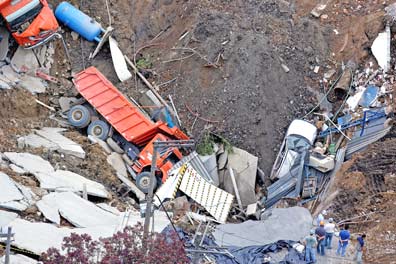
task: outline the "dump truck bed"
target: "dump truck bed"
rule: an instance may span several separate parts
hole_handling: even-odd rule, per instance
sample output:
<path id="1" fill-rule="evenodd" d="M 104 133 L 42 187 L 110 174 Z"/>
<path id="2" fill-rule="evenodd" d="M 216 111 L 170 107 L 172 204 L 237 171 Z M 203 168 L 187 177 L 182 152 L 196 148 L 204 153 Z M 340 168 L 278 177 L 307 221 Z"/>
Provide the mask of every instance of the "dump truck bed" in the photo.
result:
<path id="1" fill-rule="evenodd" d="M 94 67 L 90 67 L 85 70 L 75 75 L 73 81 L 77 90 L 113 127 L 117 131 L 128 141 L 140 146 L 148 142 L 158 133 L 163 133 L 175 139 L 188 139 L 188 136 L 184 134 L 178 127 L 170 128 L 161 121 L 154 123 L 149 119 L 134 105 L 102 74 Z"/>

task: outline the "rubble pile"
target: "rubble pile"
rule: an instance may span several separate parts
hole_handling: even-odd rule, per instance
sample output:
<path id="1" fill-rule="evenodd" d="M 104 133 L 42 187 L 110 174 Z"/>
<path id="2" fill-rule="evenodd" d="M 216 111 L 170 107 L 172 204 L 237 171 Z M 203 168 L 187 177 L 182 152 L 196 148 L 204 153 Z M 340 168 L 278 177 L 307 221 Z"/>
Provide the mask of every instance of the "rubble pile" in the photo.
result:
<path id="1" fill-rule="evenodd" d="M 131 43 L 125 48 L 125 31 L 119 32 L 120 21 L 112 22 L 116 5 L 107 5 L 108 22 L 99 21 L 99 14 L 88 14 L 67 2 L 58 3 L 53 13 L 44 0 L 27 23 L 29 29 L 25 33 L 34 34 L 35 22 L 46 16 L 46 33 L 26 38 L 18 34 L 27 28 L 12 29 L 0 28 L 0 118 L 4 121 L 0 125 L 0 245 L 6 249 L 0 263 L 38 263 L 40 256 L 51 247 L 62 250 L 62 240 L 73 233 L 90 235 L 94 240 L 111 236 L 129 226 L 144 222 L 144 232 L 168 233 L 175 231 L 184 244 L 186 253 L 193 263 L 304 263 L 304 239 L 313 227 L 314 217 L 324 209 L 340 224 L 362 224 L 373 237 L 367 240 L 377 244 L 374 231 L 388 238 L 395 234 L 373 224 L 395 216 L 392 210 L 395 187 L 393 159 L 395 146 L 393 120 L 396 78 L 393 54 L 392 20 L 388 19 L 371 43 L 372 58 L 361 65 L 353 61 L 332 64 L 325 62 L 326 45 L 305 31 L 316 31 L 319 39 L 324 40 L 324 32 L 315 19 L 325 20 L 326 11 L 338 5 L 319 4 L 301 21 L 294 21 L 293 5 L 286 1 L 250 2 L 242 6 L 230 5 L 230 13 L 218 12 L 223 5 L 204 1 L 198 4 L 180 4 L 188 14 L 194 6 L 203 12 L 198 15 L 203 21 L 175 31 L 183 34 L 164 44 L 172 46 L 166 54 L 157 53 L 162 63 L 155 71 L 149 59 L 141 55 L 143 49 L 163 45 L 153 41 L 163 35 L 173 34 L 164 29 L 147 44 L 131 54 Z M 178 76 L 158 85 L 165 64 L 179 62 Z M 263 102 L 262 97 L 269 102 L 262 108 L 271 115 L 265 126 L 260 114 L 250 115 L 242 109 L 234 109 L 242 103 L 258 113 Z M 199 81 L 185 88 L 184 70 L 194 72 L 199 68 Z M 261 89 L 257 82 L 271 80 L 283 89 Z M 230 15 L 239 8 L 253 17 L 253 22 L 243 17 L 236 20 Z M 163 88 L 176 81 L 178 89 L 185 89 L 175 96 Z M 309 75 L 316 88 L 305 89 L 303 79 Z M 212 89 L 195 100 L 199 91 L 196 85 Z M 200 45 L 208 47 L 209 57 L 199 53 Z M 243 98 L 240 88 L 253 86 Z M 244 36 L 232 32 L 242 28 L 249 33 Z M 269 75 L 264 77 L 259 70 L 263 64 Z M 265 21 L 275 32 L 269 33 L 265 25 L 257 21 Z M 386 10 L 388 18 L 394 16 L 391 5 Z M 7 28 L 22 26 L 7 20 Z M 92 31 L 84 30 L 83 24 L 88 21 Z M 81 58 L 77 56 L 77 42 L 83 54 Z M 285 132 L 281 131 L 281 124 L 290 123 Z M 247 72 L 246 67 L 253 61 L 258 62 Z M 194 56 L 199 59 L 187 65 L 187 60 Z M 169 0 L 169 12 L 176 4 Z M 210 14 L 201 10 L 213 6 Z M 134 37 L 148 33 L 142 29 Z M 374 253 L 366 259 L 376 259 Z M 213 98 L 221 99 L 218 106 Z M 82 58 L 81 66 L 74 65 Z M 295 113 L 283 116 L 289 110 Z"/>

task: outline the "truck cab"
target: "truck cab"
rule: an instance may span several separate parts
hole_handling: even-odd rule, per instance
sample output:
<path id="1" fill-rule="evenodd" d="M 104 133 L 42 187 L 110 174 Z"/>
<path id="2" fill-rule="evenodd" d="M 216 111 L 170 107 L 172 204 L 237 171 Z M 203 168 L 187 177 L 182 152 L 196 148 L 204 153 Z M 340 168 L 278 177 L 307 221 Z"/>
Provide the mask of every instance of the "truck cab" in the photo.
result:
<path id="1" fill-rule="evenodd" d="M 0 0 L 0 12 L 7 26 L 17 43 L 24 48 L 33 48 L 45 43 L 53 38 L 55 33 L 59 30 L 59 25 L 53 13 L 46 0 Z"/>

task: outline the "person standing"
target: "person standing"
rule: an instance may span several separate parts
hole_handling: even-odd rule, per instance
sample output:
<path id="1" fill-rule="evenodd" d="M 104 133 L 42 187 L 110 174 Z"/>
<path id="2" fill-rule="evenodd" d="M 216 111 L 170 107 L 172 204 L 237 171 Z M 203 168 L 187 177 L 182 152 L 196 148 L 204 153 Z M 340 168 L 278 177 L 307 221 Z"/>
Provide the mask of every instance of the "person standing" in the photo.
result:
<path id="1" fill-rule="evenodd" d="M 362 264 L 363 262 L 363 250 L 365 243 L 364 238 L 365 240 L 366 236 L 367 235 L 363 234 L 357 238 L 358 244 L 357 242 L 356 249 L 356 259 L 358 264 Z"/>
<path id="2" fill-rule="evenodd" d="M 326 233 L 324 227 L 324 221 L 321 221 L 318 228 L 316 228 L 315 232 L 317 240 L 317 252 L 323 256 L 325 255 L 325 241 Z"/>
<path id="3" fill-rule="evenodd" d="M 350 232 L 348 231 L 349 227 L 349 225 L 345 225 L 344 229 L 342 230 L 341 231 L 339 235 L 339 241 L 337 250 L 336 254 L 339 255 L 341 254 L 342 257 L 345 257 L 346 249 L 348 245 L 350 238 Z"/>
<path id="4" fill-rule="evenodd" d="M 328 215 L 327 214 L 327 212 L 328 211 L 324 210 L 317 216 L 316 220 L 317 224 L 316 222 L 317 226 L 320 226 L 320 222 L 323 221 L 324 221 L 324 216 Z"/>
<path id="5" fill-rule="evenodd" d="M 315 232 L 316 231 L 312 230 L 310 231 L 310 235 L 305 237 L 304 242 L 303 242 L 305 246 L 305 259 L 306 263 L 315 263 L 316 261 L 315 249 L 317 242 L 316 238 L 315 237 Z"/>
<path id="6" fill-rule="evenodd" d="M 327 249 L 331 249 L 332 248 L 331 243 L 332 245 L 332 238 L 334 234 L 335 230 L 335 224 L 333 218 L 329 218 L 328 223 L 325 224 L 324 228 L 326 233 L 325 236 L 325 246 Z"/>

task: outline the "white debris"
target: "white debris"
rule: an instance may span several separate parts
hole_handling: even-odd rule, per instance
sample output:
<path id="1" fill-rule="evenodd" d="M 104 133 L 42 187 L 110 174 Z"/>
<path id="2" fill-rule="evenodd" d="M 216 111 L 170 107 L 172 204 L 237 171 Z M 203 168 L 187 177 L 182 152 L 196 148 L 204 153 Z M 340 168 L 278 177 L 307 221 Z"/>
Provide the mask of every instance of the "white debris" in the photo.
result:
<path id="1" fill-rule="evenodd" d="M 51 173 L 54 172 L 54 169 L 50 163 L 39 156 L 28 153 L 27 153 L 5 152 L 4 154 L 8 160 L 12 161 L 11 162 L 25 170 L 25 171 L 33 174 L 39 172 L 47 173 Z"/>
<path id="2" fill-rule="evenodd" d="M 37 264 L 40 263 L 35 260 L 26 256 L 18 254 L 14 255 L 10 255 L 10 263 L 13 264 Z M 0 264 L 4 264 L 5 262 L 5 256 L 3 256 L 0 260 Z"/>
<path id="3" fill-rule="evenodd" d="M 104 210 L 113 214 L 117 216 L 121 215 L 121 212 L 116 208 L 109 205 L 105 203 L 100 203 L 98 204 L 97 205 L 97 206 Z"/>
<path id="4" fill-rule="evenodd" d="M 60 216 L 59 214 L 57 202 L 55 198 L 56 197 L 56 193 L 52 193 L 42 197 L 42 200 L 38 201 L 36 205 L 40 212 L 42 212 L 45 218 L 50 221 L 59 225 L 60 225 Z"/>
<path id="5" fill-rule="evenodd" d="M 19 84 L 20 86 L 33 94 L 38 94 L 45 93 L 47 85 L 42 79 L 35 77 L 31 76 L 24 74 L 26 75 L 21 75 L 20 78 L 21 82 Z"/>
<path id="6" fill-rule="evenodd" d="M 33 148 L 37 148 L 42 147 L 46 148 L 50 150 L 55 150 L 58 148 L 57 144 L 54 143 L 42 137 L 35 134 L 30 134 L 28 135 L 23 137 L 23 141 L 25 146 L 28 146 Z"/>
<path id="7" fill-rule="evenodd" d="M 0 210 L 0 229 L 9 226 L 7 225 L 18 217 L 18 214 L 12 212 L 8 212 L 6 211 Z"/>
<path id="8" fill-rule="evenodd" d="M 25 49 L 21 46 L 19 46 L 11 60 L 12 65 L 13 64 L 19 69 L 25 66 L 29 67 L 31 69 L 35 69 L 39 68 L 39 64 L 33 52 L 33 50 L 27 49 Z"/>
<path id="9" fill-rule="evenodd" d="M 107 161 L 114 169 L 117 173 L 118 174 L 124 177 L 126 177 L 128 176 L 126 167 L 123 159 L 121 155 L 115 152 L 111 153 L 107 158 Z"/>
<path id="10" fill-rule="evenodd" d="M 9 176 L 4 173 L 0 172 L 0 185 L 1 189 L 0 194 L 0 204 L 9 202 L 22 200 L 24 197 Z"/>
<path id="11" fill-rule="evenodd" d="M 371 47 L 372 52 L 375 57 L 377 61 L 379 66 L 386 72 L 389 70 L 391 57 L 390 54 L 390 45 L 391 37 L 390 28 L 391 27 L 387 26 L 385 32 L 379 33 L 377 38 L 374 41 Z"/>
<path id="12" fill-rule="evenodd" d="M 132 75 L 129 71 L 122 52 L 119 48 L 117 43 L 116 40 L 111 37 L 109 37 L 109 41 L 111 54 L 114 67 L 115 70 L 118 78 L 119 78 L 121 82 L 125 81 L 131 78 L 133 76 Z"/>
<path id="13" fill-rule="evenodd" d="M 12 169 L 15 173 L 20 174 L 25 174 L 26 172 L 25 170 L 14 164 L 10 164 L 9 166 L 11 170 Z"/>
<path id="14" fill-rule="evenodd" d="M 111 154 L 112 152 L 112 150 L 108 144 L 104 141 L 91 135 L 88 135 L 88 139 L 93 143 L 95 144 L 99 144 L 102 148 L 107 154 Z"/>
<path id="15" fill-rule="evenodd" d="M 42 172 L 34 173 L 35 177 L 39 180 L 41 188 L 52 191 L 69 191 L 82 193 L 84 184 L 86 185 L 87 193 L 90 195 L 104 198 L 108 198 L 110 196 L 105 187 L 101 184 L 94 181 L 88 179 L 78 174 L 68 171 L 61 170 L 57 170 L 56 172 L 45 173 Z"/>
<path id="16" fill-rule="evenodd" d="M 53 143 L 57 145 L 58 147 L 57 151 L 61 152 L 62 153 L 72 155 L 81 158 L 85 158 L 85 152 L 80 145 L 60 134 L 60 132 L 63 132 L 67 130 L 64 130 L 66 129 L 45 127 L 40 130 L 35 130 L 35 133 Z"/>

